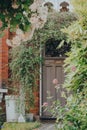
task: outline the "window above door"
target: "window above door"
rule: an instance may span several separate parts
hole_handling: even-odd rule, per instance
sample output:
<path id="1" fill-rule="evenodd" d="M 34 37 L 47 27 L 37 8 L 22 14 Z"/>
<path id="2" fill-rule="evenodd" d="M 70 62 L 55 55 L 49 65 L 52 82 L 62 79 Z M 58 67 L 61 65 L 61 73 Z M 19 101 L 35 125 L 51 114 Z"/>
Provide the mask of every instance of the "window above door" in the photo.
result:
<path id="1" fill-rule="evenodd" d="M 65 41 L 64 44 L 61 48 L 58 48 L 59 45 L 61 41 L 59 41 L 54 39 L 50 39 L 46 42 L 45 47 L 45 57 L 60 57 L 61 58 L 66 57 L 66 52 L 69 52 L 70 50 L 70 44 L 67 44 Z"/>

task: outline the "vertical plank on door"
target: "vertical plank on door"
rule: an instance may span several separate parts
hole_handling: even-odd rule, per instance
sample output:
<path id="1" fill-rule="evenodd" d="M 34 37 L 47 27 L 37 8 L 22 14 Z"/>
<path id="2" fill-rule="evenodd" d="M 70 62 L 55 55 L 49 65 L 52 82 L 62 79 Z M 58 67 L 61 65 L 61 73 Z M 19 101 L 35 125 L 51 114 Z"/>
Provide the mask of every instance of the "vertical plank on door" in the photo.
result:
<path id="1" fill-rule="evenodd" d="M 63 62 L 61 61 L 52 60 L 49 60 L 45 61 L 45 62 L 43 66 L 43 71 L 42 80 L 43 78 L 42 85 L 42 100 L 43 104 L 45 102 L 47 102 L 50 107 L 53 100 L 60 100 L 62 105 L 66 104 L 65 103 L 65 100 L 62 96 L 61 98 L 61 93 L 63 89 L 62 90 L 62 85 L 64 81 L 64 77 L 63 66 Z M 54 81 L 52 80 L 56 78 L 58 80 L 59 86 L 60 87 L 58 92 L 56 91 L 55 86 L 56 85 L 53 85 L 52 81 Z M 47 99 L 48 94 L 47 96 L 47 90 L 51 95 L 52 97 L 53 95 L 53 99 L 49 99 L 51 100 Z M 48 112 L 44 112 L 43 110 L 43 116 L 50 116 L 50 113 Z"/>

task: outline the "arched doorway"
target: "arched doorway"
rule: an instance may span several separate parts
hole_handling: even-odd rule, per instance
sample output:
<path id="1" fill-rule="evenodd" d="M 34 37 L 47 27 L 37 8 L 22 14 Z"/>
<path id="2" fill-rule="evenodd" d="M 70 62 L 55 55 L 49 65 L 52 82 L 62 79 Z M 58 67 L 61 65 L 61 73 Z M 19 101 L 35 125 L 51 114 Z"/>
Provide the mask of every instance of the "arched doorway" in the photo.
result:
<path id="1" fill-rule="evenodd" d="M 70 45 L 68 45 L 65 41 L 64 44 L 61 48 L 58 48 L 58 46 L 60 43 L 60 41 L 53 39 L 49 39 L 46 43 L 45 48 L 43 54 L 44 62 L 42 66 L 42 106 L 44 102 L 47 102 L 49 106 L 51 106 L 51 102 L 58 99 L 60 100 L 62 105 L 65 105 L 66 102 L 64 98 L 62 97 L 61 96 L 61 91 L 63 90 L 62 85 L 64 83 L 64 79 L 65 77 L 63 65 L 64 65 L 64 60 L 66 57 L 65 53 L 70 50 Z M 45 112 L 43 108 L 42 107 L 42 112 L 41 116 L 44 118 L 50 118 L 48 117 L 52 118 L 51 117 L 50 113 L 46 111 Z M 53 85 L 53 80 L 56 79 L 58 80 L 58 83 L 60 87 L 58 92 L 56 92 L 55 85 Z M 47 99 L 49 93 L 53 98 L 51 100 Z"/>

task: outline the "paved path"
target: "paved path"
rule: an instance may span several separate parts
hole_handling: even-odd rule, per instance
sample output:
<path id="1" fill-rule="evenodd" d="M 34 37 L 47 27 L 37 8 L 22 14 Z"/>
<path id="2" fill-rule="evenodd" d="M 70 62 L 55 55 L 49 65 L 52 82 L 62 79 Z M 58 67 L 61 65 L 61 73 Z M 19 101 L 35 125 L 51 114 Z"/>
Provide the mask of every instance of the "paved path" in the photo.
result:
<path id="1" fill-rule="evenodd" d="M 43 124 L 42 124 L 41 128 L 38 129 L 40 130 L 55 130 L 54 123 L 45 123 Z"/>

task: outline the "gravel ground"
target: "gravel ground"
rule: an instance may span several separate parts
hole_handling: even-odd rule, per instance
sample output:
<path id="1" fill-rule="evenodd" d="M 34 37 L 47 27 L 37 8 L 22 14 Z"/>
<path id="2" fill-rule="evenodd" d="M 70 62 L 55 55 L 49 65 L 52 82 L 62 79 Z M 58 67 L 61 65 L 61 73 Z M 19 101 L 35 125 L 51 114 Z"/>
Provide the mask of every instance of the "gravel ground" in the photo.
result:
<path id="1" fill-rule="evenodd" d="M 55 130 L 54 123 L 43 123 L 41 127 L 41 128 L 38 129 L 40 130 Z"/>

